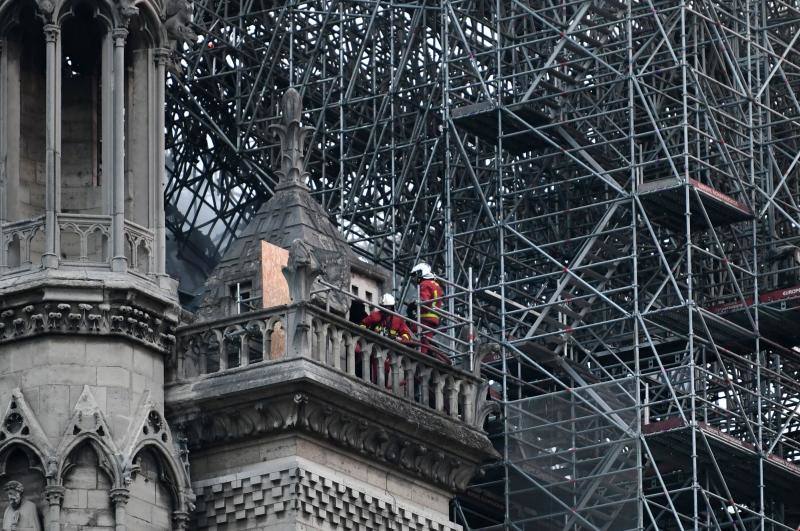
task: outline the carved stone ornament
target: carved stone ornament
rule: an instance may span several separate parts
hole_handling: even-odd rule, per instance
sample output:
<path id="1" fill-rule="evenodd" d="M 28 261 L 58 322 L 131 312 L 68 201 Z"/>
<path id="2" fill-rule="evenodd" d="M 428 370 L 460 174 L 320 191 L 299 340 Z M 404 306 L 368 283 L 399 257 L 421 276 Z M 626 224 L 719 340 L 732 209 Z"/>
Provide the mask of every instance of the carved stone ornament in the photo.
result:
<path id="1" fill-rule="evenodd" d="M 181 46 L 185 43 L 190 44 L 196 43 L 197 35 L 193 29 L 193 3 L 188 0 L 166 0 L 164 7 L 164 23 L 165 29 L 170 40 L 174 46 Z"/>
<path id="2" fill-rule="evenodd" d="M 154 312 L 128 305 L 116 303 L 94 304 L 61 302 L 41 302 L 20 307 L 4 309 L 0 314 L 0 343 L 9 342 L 44 334 L 111 335 L 122 336 L 165 353 L 170 352 L 175 341 L 175 323 Z"/>
<path id="3" fill-rule="evenodd" d="M 72 416 L 65 429 L 56 452 L 56 456 L 60 456 L 61 470 L 58 477 L 64 477 L 75 465 L 69 458 L 72 449 L 81 441 L 88 440 L 97 451 L 98 465 L 106 474 L 110 478 L 118 479 L 120 477 L 118 461 L 115 457 L 121 454 L 112 436 L 104 414 L 88 386 L 85 386 L 74 407 Z"/>
<path id="4" fill-rule="evenodd" d="M 37 6 L 40 12 L 48 18 L 53 12 L 55 6 L 52 0 L 37 0 Z"/>
<path id="5" fill-rule="evenodd" d="M 311 297 L 312 285 L 322 270 L 321 266 L 314 253 L 314 249 L 304 242 L 298 239 L 293 242 L 290 249 L 287 266 L 283 268 L 283 273 L 287 281 L 291 299 L 294 302 L 309 301 Z"/>
<path id="6" fill-rule="evenodd" d="M 435 441 L 427 444 L 352 413 L 331 406 L 328 402 L 302 392 L 258 401 L 215 412 L 212 416 L 200 411 L 183 415 L 179 421 L 180 429 L 187 434 L 191 448 L 204 448 L 214 444 L 250 438 L 261 435 L 296 430 L 311 434 L 353 452 L 364 455 L 451 490 L 463 490 L 476 471 L 479 464 L 456 456 L 445 448 L 437 447 Z"/>
<path id="7" fill-rule="evenodd" d="M 31 466 L 41 471 L 47 480 L 46 496 L 50 503 L 58 503 L 63 496 L 62 480 L 76 464 L 72 459 L 74 455 L 73 450 L 87 441 L 97 456 L 99 468 L 111 479 L 115 491 L 126 492 L 138 453 L 146 446 L 155 446 L 170 472 L 168 482 L 176 496 L 176 511 L 190 512 L 194 507 L 194 499 L 187 471 L 183 466 L 165 420 L 146 394 L 127 432 L 121 437 L 123 444 L 117 445 L 102 410 L 88 386 L 84 386 L 83 390 L 74 407 L 72 416 L 66 426 L 56 448 L 51 447 L 48 439 L 19 389 L 14 389 L 0 426 L 0 455 L 5 455 L 11 447 L 20 446 L 32 454 Z M 0 475 L 4 474 L 4 461 L 0 460 Z M 144 433 L 143 427 L 148 427 L 148 433 Z"/>
<path id="8" fill-rule="evenodd" d="M 4 489 L 9 501 L 8 505 L 5 510 L 2 520 L 2 531 L 42 531 L 43 529 L 38 513 L 36 505 L 25 498 L 23 485 L 19 481 L 11 480 L 5 484 Z"/>
<path id="9" fill-rule="evenodd" d="M 46 468 L 42 471 L 47 478 L 55 477 L 55 470 L 51 468 L 51 463 L 54 459 L 55 452 L 50 445 L 47 437 L 19 388 L 12 390 L 10 399 L 5 411 L 0 429 L 0 450 L 16 443 L 21 443 L 28 447 L 33 449 Z"/>
<path id="10" fill-rule="evenodd" d="M 306 136 L 313 131 L 312 127 L 303 126 L 301 121 L 302 115 L 302 101 L 299 93 L 293 88 L 289 88 L 281 99 L 282 123 L 279 125 L 272 125 L 268 128 L 276 136 L 280 138 L 281 144 L 281 168 L 277 172 L 279 176 L 278 188 L 293 186 L 303 186 L 307 174 L 305 170 L 304 147 Z"/>

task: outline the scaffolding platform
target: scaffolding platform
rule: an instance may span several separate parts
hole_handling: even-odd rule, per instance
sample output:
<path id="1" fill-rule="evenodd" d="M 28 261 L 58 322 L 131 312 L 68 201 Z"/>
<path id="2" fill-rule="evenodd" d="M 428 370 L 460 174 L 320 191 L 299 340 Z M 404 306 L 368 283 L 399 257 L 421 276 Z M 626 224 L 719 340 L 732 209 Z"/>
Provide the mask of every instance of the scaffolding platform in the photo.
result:
<path id="1" fill-rule="evenodd" d="M 451 117 L 456 126 L 475 135 L 488 142 L 495 143 L 500 136 L 503 140 L 503 148 L 511 154 L 521 154 L 535 149 L 552 148 L 554 144 L 565 150 L 584 151 L 600 163 L 608 163 L 601 149 L 590 141 L 579 131 L 573 127 L 562 123 L 555 124 L 551 117 L 533 102 L 522 102 L 499 106 L 494 102 L 482 102 L 452 109 Z M 502 129 L 498 122 L 497 109 L 502 111 Z"/>
<path id="2" fill-rule="evenodd" d="M 706 343 L 719 345 L 734 351 L 747 353 L 754 351 L 756 335 L 754 331 L 733 321 L 705 309 L 694 306 L 685 305 L 652 312 L 645 315 L 645 319 L 662 328 L 684 337 L 689 337 L 689 313 L 692 312 L 693 322 L 692 331 L 697 338 Z"/>
<path id="3" fill-rule="evenodd" d="M 757 448 L 752 444 L 745 442 L 701 421 L 697 428 L 706 437 L 715 459 L 722 470 L 736 501 L 737 493 L 743 500 L 749 492 L 755 490 L 755 485 L 752 480 L 759 456 Z M 688 435 L 689 427 L 679 416 L 643 425 L 642 432 L 650 443 L 658 464 L 667 468 L 690 465 L 692 449 L 691 441 Z M 800 465 L 770 453 L 764 460 L 765 481 L 776 496 L 783 494 L 789 499 L 796 500 L 796 490 L 800 485 Z M 701 463 L 709 464 L 711 457 L 705 444 L 699 440 L 696 446 Z"/>
<path id="4" fill-rule="evenodd" d="M 534 341 L 529 341 L 518 345 L 519 349 L 537 363 L 543 367 L 553 372 L 566 374 L 575 380 L 580 381 L 582 385 L 598 383 L 599 381 L 587 368 L 557 353 L 546 346 Z"/>
<path id="5" fill-rule="evenodd" d="M 712 226 L 722 226 L 753 219 L 753 213 L 747 205 L 713 188 L 694 179 L 689 179 L 689 186 L 698 193 L 690 193 L 690 211 L 692 215 L 692 227 L 710 228 L 703 213 L 705 211 Z M 678 231 L 685 229 L 685 208 L 684 183 L 677 179 L 671 177 L 639 184 L 638 191 L 642 202 L 650 214 L 650 219 L 657 224 Z"/>
<path id="6" fill-rule="evenodd" d="M 793 286 L 770 291 L 759 295 L 759 328 L 761 335 L 772 340 L 785 345 L 800 341 L 800 285 Z M 737 300 L 708 307 L 707 311 L 715 315 L 722 317 L 740 326 L 749 326 L 748 308 L 752 308 L 755 298 L 751 295 L 743 300 Z"/>
<path id="7" fill-rule="evenodd" d="M 451 114 L 454 123 L 459 127 L 493 144 L 501 136 L 501 132 L 507 134 L 503 138 L 503 147 L 511 153 L 518 154 L 537 148 L 545 147 L 547 143 L 540 137 L 532 132 L 527 124 L 534 127 L 540 127 L 550 125 L 552 121 L 547 114 L 537 109 L 531 104 L 516 104 L 507 108 L 523 121 L 518 120 L 508 113 L 504 112 L 503 121 L 504 131 L 500 130 L 497 114 L 498 107 L 495 102 L 482 102 L 452 109 Z"/>

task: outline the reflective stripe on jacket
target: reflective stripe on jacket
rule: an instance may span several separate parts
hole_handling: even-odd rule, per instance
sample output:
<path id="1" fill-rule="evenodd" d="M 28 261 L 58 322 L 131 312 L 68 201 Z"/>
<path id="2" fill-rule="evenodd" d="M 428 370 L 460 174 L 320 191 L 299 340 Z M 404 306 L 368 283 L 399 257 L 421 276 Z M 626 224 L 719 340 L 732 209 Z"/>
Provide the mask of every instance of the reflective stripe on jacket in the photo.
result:
<path id="1" fill-rule="evenodd" d="M 421 310 L 420 318 L 425 319 L 439 320 L 439 315 L 438 311 L 442 306 L 442 301 L 440 300 L 443 295 L 443 291 L 440 285 L 434 279 L 423 279 L 419 285 L 419 294 Z"/>

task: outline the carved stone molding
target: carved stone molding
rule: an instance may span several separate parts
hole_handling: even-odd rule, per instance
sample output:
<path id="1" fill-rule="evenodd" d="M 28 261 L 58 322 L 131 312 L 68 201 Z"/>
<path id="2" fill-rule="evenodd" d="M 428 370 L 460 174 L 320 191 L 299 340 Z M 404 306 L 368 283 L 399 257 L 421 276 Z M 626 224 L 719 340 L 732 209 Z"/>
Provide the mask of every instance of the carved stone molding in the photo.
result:
<path id="1" fill-rule="evenodd" d="M 165 479 L 176 497 L 176 511 L 191 512 L 194 507 L 194 495 L 191 490 L 188 473 L 184 467 L 167 424 L 157 405 L 152 402 L 147 393 L 128 430 L 120 439 L 124 442 L 121 446 L 117 444 L 103 413 L 88 386 L 85 386 L 73 409 L 73 413 L 56 448 L 52 448 L 33 413 L 19 389 L 13 390 L 0 430 L 0 458 L 11 448 L 20 446 L 35 454 L 35 464 L 32 460 L 31 466 L 41 470 L 48 483 L 45 493 L 49 505 L 60 505 L 63 495 L 62 480 L 76 464 L 72 461 L 74 449 L 88 441 L 98 457 L 98 465 L 111 480 L 114 486 L 112 500 L 117 493 L 122 501 L 135 469 L 134 463 L 140 451 L 146 447 L 156 447 L 158 455 L 170 472 Z M 3 472 L 4 459 L 0 459 L 0 476 Z"/>
<path id="2" fill-rule="evenodd" d="M 110 497 L 114 506 L 127 505 L 130 498 L 130 493 L 129 489 L 125 488 L 115 488 L 110 490 Z"/>
<path id="3" fill-rule="evenodd" d="M 50 506 L 56 505 L 60 506 L 63 500 L 65 493 L 65 488 L 62 486 L 50 485 L 44 488 L 44 496 Z"/>
<path id="4" fill-rule="evenodd" d="M 37 419 L 24 397 L 21 390 L 17 388 L 12 391 L 11 399 L 6 407 L 0 428 L 0 453 L 4 452 L 6 448 L 19 444 L 33 451 L 41 463 L 43 475 L 50 480 L 56 477 L 57 471 L 55 453 Z M 4 459 L 0 465 L 4 467 Z"/>
<path id="5" fill-rule="evenodd" d="M 255 401 L 210 413 L 200 410 L 183 414 L 177 422 L 178 429 L 186 433 L 192 449 L 265 435 L 295 430 L 313 435 L 352 452 L 386 464 L 399 470 L 450 490 L 463 490 L 480 464 L 460 456 L 446 447 L 437 445 L 438 441 L 426 442 L 407 435 L 400 431 L 332 405 L 327 401 L 305 393 L 293 393 L 272 398 Z"/>
<path id="6" fill-rule="evenodd" d="M 165 353 L 170 352 L 175 342 L 175 322 L 166 319 L 156 312 L 121 303 L 108 303 L 92 304 L 81 302 L 59 302 L 49 301 L 25 305 L 21 307 L 7 308 L 0 312 L 0 344 L 27 338 L 50 334 L 69 334 L 102 336 L 107 335 L 122 336 Z"/>

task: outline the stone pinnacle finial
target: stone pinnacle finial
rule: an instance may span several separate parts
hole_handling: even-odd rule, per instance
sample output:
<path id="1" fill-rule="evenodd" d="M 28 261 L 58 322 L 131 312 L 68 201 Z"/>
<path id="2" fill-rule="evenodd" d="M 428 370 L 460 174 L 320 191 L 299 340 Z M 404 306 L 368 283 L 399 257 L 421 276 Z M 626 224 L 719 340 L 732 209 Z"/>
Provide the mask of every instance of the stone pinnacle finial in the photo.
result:
<path id="1" fill-rule="evenodd" d="M 279 176 L 278 189 L 292 186 L 303 186 L 306 175 L 304 164 L 304 144 L 306 136 L 314 129 L 302 125 L 301 121 L 302 113 L 302 101 L 299 93 L 293 88 L 289 88 L 283 96 L 281 102 L 282 124 L 278 125 L 271 125 L 269 128 L 275 136 L 279 136 L 281 143 L 281 169 L 277 172 Z"/>

